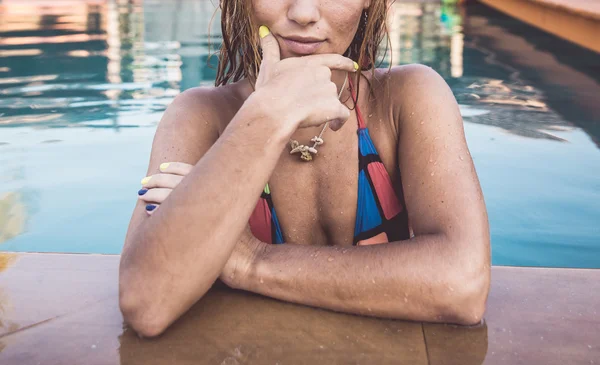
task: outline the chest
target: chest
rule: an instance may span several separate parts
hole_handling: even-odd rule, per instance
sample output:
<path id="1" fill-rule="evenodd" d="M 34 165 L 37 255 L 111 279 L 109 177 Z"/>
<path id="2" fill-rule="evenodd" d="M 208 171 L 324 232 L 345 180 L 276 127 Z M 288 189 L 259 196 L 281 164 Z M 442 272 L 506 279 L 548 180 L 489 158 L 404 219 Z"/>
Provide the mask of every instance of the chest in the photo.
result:
<path id="1" fill-rule="evenodd" d="M 307 162 L 300 160 L 299 155 L 289 155 L 289 148 L 284 150 L 269 181 L 272 201 L 284 235 L 284 242 L 317 245 L 352 245 L 357 211 L 358 190 L 359 152 L 356 117 L 351 117 L 340 131 L 334 132 L 328 129 L 323 136 L 325 143 L 318 147 L 318 153 L 313 161 Z M 383 119 L 378 116 L 371 115 L 370 131 L 371 137 L 381 158 L 393 181 L 400 181 L 397 167 L 395 134 L 383 124 Z M 318 134 L 318 130 L 300 130 L 292 137 L 302 144 L 307 144 L 314 135 Z"/>

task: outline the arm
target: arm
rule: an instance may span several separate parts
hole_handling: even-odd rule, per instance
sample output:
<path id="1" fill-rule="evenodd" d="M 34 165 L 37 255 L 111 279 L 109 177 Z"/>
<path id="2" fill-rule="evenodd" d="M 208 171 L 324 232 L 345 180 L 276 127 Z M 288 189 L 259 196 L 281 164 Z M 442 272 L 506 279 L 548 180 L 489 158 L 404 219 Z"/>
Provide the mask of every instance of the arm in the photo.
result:
<path id="1" fill-rule="evenodd" d="M 291 134 L 299 127 L 310 127 L 318 125 L 329 118 L 345 122 L 350 112 L 337 100 L 337 87 L 331 80 L 331 69 L 355 71 L 353 61 L 340 55 L 316 55 L 279 61 L 279 50 L 276 39 L 271 34 L 261 39 L 263 59 L 254 92 L 250 95 L 215 142 L 215 128 L 224 117 L 218 114 L 231 105 L 217 98 L 221 89 L 205 90 L 196 94 L 184 93 L 167 110 L 156 134 L 148 173 L 157 172 L 160 162 L 178 161 L 196 164 L 173 190 L 155 213 L 147 216 L 143 211 L 142 203 L 138 203 L 129 227 L 121 259 L 119 275 L 119 301 L 124 318 L 137 332 L 147 336 L 157 336 L 203 296 L 223 270 L 240 238 L 243 244 L 248 231 L 244 231 L 251 213 Z M 233 258 L 235 267 L 237 253 Z"/>
<path id="2" fill-rule="evenodd" d="M 400 71 L 395 68 L 390 79 L 393 97 L 411 94 L 410 98 L 396 101 L 395 119 L 402 121 L 399 137 L 398 160 L 402 176 L 407 209 L 415 237 L 408 241 L 378 245 L 345 247 L 318 247 L 303 245 L 263 245 L 255 260 L 253 273 L 238 285 L 242 288 L 284 300 L 346 312 L 412 320 L 473 324 L 480 321 L 484 313 L 490 279 L 489 230 L 484 202 L 472 161 L 466 145 L 460 113 L 450 90 L 441 77 L 427 67 L 409 66 Z"/>
<path id="3" fill-rule="evenodd" d="M 260 104 L 248 99 L 217 141 L 216 115 L 214 105 L 219 105 L 210 90 L 199 89 L 179 95 L 165 113 L 155 136 L 148 174 L 156 173 L 161 162 L 180 161 L 196 164 L 192 170 L 177 186 L 155 214 L 147 216 L 141 202 L 135 207 L 123 250 L 120 267 L 120 304 L 125 320 L 143 335 L 152 336 L 159 334 L 207 291 L 219 275 L 247 221 L 266 182 L 287 140 L 286 135 L 262 114 Z M 244 151 L 260 151 L 259 158 Z M 244 184 L 230 184 L 231 181 L 244 181 Z"/>

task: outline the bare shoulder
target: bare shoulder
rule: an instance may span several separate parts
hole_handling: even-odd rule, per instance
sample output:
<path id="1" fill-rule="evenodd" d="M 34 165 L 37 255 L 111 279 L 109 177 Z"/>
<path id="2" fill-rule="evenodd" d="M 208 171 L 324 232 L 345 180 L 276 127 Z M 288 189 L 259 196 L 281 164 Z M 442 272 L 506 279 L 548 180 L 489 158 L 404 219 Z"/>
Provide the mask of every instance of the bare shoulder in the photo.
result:
<path id="1" fill-rule="evenodd" d="M 195 164 L 200 158 L 214 143 L 243 102 L 238 100 L 235 87 L 231 85 L 216 88 L 200 87 L 189 89 L 176 96 L 163 115 L 157 129 L 153 143 L 150 169 L 155 165 L 168 160 Z"/>
<path id="2" fill-rule="evenodd" d="M 419 118 L 409 118 L 410 116 L 425 115 L 433 108 L 440 107 L 458 111 L 458 107 L 453 94 L 450 88 L 443 78 L 433 69 L 425 65 L 417 64 L 408 64 L 410 65 L 395 66 L 388 69 L 378 69 L 375 74 L 377 83 L 381 85 L 382 90 L 388 97 L 393 116 L 396 123 L 403 123 L 410 120 L 415 120 Z M 398 130 L 402 130 L 401 125 L 397 125 Z"/>
<path id="3" fill-rule="evenodd" d="M 196 129 L 200 129 L 204 131 L 207 129 L 221 130 L 228 121 L 225 121 L 227 116 L 233 116 L 237 110 L 232 110 L 235 106 L 237 98 L 237 89 L 235 85 L 228 85 L 219 87 L 197 87 L 189 89 L 176 96 L 165 112 L 160 124 L 167 128 L 172 128 L 183 129 L 191 133 Z"/>
<path id="4" fill-rule="evenodd" d="M 375 73 L 375 78 L 378 83 L 381 84 L 390 91 L 402 91 L 406 92 L 405 97 L 403 100 L 410 96 L 409 90 L 413 92 L 430 92 L 441 87 L 449 88 L 442 77 L 432 68 L 428 66 L 420 64 L 407 64 L 384 69 L 377 69 Z"/>

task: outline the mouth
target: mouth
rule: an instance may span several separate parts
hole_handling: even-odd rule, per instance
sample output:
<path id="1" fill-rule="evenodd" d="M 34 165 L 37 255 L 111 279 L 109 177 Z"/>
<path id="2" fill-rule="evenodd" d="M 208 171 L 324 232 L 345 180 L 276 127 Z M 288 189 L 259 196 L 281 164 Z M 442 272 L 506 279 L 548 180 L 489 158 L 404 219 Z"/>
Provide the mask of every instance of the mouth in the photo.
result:
<path id="1" fill-rule="evenodd" d="M 315 53 L 318 49 L 326 40 L 312 37 L 288 36 L 287 37 L 281 36 L 281 37 L 287 49 L 292 53 L 299 55 L 307 55 Z"/>

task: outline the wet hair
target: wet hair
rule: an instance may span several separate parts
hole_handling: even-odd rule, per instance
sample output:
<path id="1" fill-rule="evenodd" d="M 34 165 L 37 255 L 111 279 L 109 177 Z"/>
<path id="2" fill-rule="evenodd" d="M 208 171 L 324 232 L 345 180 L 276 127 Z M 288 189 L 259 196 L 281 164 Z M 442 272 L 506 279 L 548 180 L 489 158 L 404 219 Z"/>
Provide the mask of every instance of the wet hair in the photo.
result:
<path id="1" fill-rule="evenodd" d="M 261 60 L 258 32 L 258 27 L 252 20 L 252 0 L 220 0 L 222 44 L 218 54 L 218 65 L 215 86 L 220 86 L 246 78 L 254 85 L 258 72 Z M 392 1 L 388 0 L 372 0 L 369 8 L 364 10 L 356 33 L 352 42 L 344 54 L 344 55 L 358 62 L 362 70 L 370 70 L 374 72 L 375 66 L 378 62 L 378 54 L 379 46 L 383 39 L 388 33 L 386 23 L 388 8 Z M 387 47 L 389 47 L 389 36 L 388 41 Z"/>

